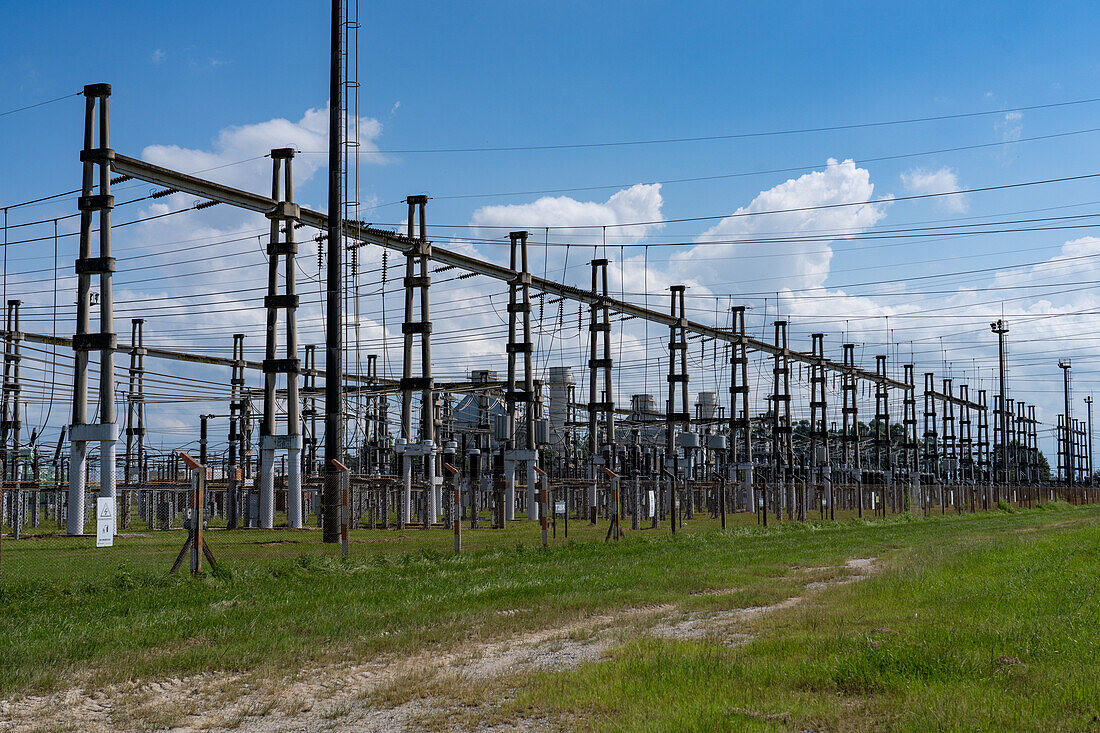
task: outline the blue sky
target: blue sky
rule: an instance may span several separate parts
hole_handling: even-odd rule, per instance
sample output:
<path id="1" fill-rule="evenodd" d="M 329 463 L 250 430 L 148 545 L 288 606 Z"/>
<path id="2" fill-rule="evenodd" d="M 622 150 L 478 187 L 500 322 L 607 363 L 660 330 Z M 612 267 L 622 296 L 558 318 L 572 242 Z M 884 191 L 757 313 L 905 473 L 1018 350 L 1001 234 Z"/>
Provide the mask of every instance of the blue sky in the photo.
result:
<path id="1" fill-rule="evenodd" d="M 1005 115 L 1007 109 L 1100 97 L 1100 56 L 1093 33 L 1100 15 L 1096 4 L 972 3 L 800 3 L 743 5 L 719 3 L 406 3 L 364 3 L 360 36 L 360 115 L 383 159 L 366 159 L 360 169 L 363 219 L 396 226 L 404 217 L 396 202 L 411 193 L 430 193 L 429 225 L 575 225 L 724 215 L 751 205 L 766 211 L 769 200 L 810 204 L 975 188 L 1098 172 L 1098 143 L 1098 102 Z M 324 156 L 306 150 L 308 110 L 323 110 L 327 100 L 327 3 L 113 3 L 104 8 L 83 3 L 13 4 L 1 49 L 0 112 L 80 90 L 86 82 L 112 82 L 112 147 L 182 167 L 200 160 L 235 162 L 285 144 L 299 145 L 300 200 L 324 208 Z M 881 247 L 852 247 L 840 239 L 789 250 L 739 248 L 709 261 L 693 248 L 655 248 L 621 275 L 613 290 L 658 292 L 674 276 L 691 283 L 699 313 L 715 308 L 711 294 L 769 292 L 813 286 L 821 298 L 782 298 L 797 348 L 809 349 L 807 333 L 824 329 L 835 357 L 845 329 L 861 344 L 869 368 L 889 326 L 895 328 L 892 369 L 913 353 L 919 369 L 943 372 L 943 343 L 952 376 L 989 387 L 989 314 L 1004 312 L 1073 312 L 1095 308 L 1089 289 L 1054 295 L 1058 282 L 1096 279 L 1092 242 L 1063 247 L 1091 232 L 1086 228 L 916 241 Z M 1091 213 L 1100 194 L 1091 180 L 872 206 L 859 218 L 764 218 L 751 233 L 885 228 L 967 217 L 970 222 Z M 9 175 L 0 177 L 0 202 L 16 202 L 77 186 L 82 104 L 75 98 L 1 118 Z M 1058 353 L 1073 355 L 1079 396 L 1095 382 L 1092 315 L 1059 316 L 1014 329 L 1014 372 L 1020 399 L 1038 403 L 1048 425 L 1058 408 Z M 464 153 L 384 152 L 466 147 L 574 144 L 766 132 L 977 112 L 998 114 L 947 121 L 744 139 L 597 148 Z M 120 252 L 151 254 L 190 234 L 241 232 L 257 224 L 212 210 L 209 220 L 184 214 L 179 225 L 118 235 Z M 987 272 L 906 284 L 908 290 L 976 288 L 973 294 L 873 297 L 876 291 L 898 292 L 897 279 L 1039 262 L 1061 255 L 1082 258 L 1050 271 Z M 212 327 L 226 314 L 210 313 L 211 330 L 189 337 L 169 319 L 148 326 L 157 343 L 228 353 L 230 340 Z M 638 229 L 627 243 L 695 242 L 718 221 L 693 221 Z M 455 377 L 504 345 L 449 346 L 441 339 L 439 369 Z M 165 440 L 194 423 L 190 414 L 219 408 L 186 405 L 161 410 Z M 210 174 L 258 190 L 266 186 L 263 161 Z M 131 287 L 132 297 L 201 294 L 212 284 L 184 278 L 188 289 L 162 290 L 157 282 Z M 659 389 L 659 363 L 624 375 L 624 392 Z M 71 214 L 72 200 L 11 211 L 12 222 Z M 776 306 L 752 297 L 754 328 L 765 327 Z M 957 309 L 915 330 L 920 310 L 948 305 Z M 584 281 L 588 248 L 575 256 L 565 278 Z M 218 281 L 262 280 L 262 270 L 242 266 Z M 169 246 L 147 274 L 176 272 Z M 543 353 L 543 364 L 568 362 L 560 340 Z M 451 323 L 477 329 L 480 315 L 455 312 Z M 670 180 L 778 170 L 791 171 L 677 183 Z M 28 310 L 28 330 L 47 328 L 43 311 Z M 731 219 L 720 231 L 736 239 L 750 233 Z M 10 263 L 12 281 L 42 261 Z M 432 229 L 435 240 L 471 234 L 464 229 Z M 559 265 L 562 247 L 543 254 L 549 272 Z M 228 375 L 187 369 L 188 378 L 219 380 Z M 589 241 L 590 232 L 566 231 L 558 241 Z M 609 198 L 633 185 L 661 183 L 660 187 Z M 483 195 L 560 189 L 539 205 L 540 194 Z M 975 145 L 985 148 L 917 156 L 910 154 Z M 501 248 L 481 244 L 479 254 L 501 259 Z M 628 355 L 646 335 L 627 332 Z M 68 273 L 75 241 L 61 244 Z M 377 318 L 363 318 L 363 330 L 382 329 Z M 211 268 L 246 255 L 234 249 Z M 1081 133 L 1013 144 L 1014 139 Z M 1011 291 L 1015 284 L 1050 286 Z"/>

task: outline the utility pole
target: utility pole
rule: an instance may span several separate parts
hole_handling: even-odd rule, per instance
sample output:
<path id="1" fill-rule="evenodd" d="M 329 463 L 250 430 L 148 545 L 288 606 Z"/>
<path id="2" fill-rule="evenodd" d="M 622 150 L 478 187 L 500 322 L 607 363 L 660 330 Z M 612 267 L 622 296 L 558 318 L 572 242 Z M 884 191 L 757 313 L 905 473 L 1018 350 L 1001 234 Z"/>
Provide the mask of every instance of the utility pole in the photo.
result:
<path id="1" fill-rule="evenodd" d="M 85 107 L 84 147 L 80 155 L 83 166 L 81 195 L 78 200 L 80 215 L 79 256 L 76 262 L 77 286 L 77 313 L 73 347 L 75 354 L 72 421 L 69 431 L 70 443 L 70 474 L 66 529 L 68 536 L 83 535 L 84 523 L 88 443 L 99 442 L 100 456 L 99 498 L 114 498 L 116 489 L 115 453 L 118 430 L 115 421 L 114 378 L 114 354 L 118 337 L 113 331 L 113 300 L 112 277 L 116 267 L 111 248 L 111 214 L 114 204 L 110 186 L 114 152 L 109 146 L 109 121 L 108 102 L 111 92 L 110 84 L 95 84 L 84 87 Z M 99 423 L 88 423 L 89 354 L 94 351 L 99 351 L 100 363 L 98 389 Z M 99 332 L 91 332 L 92 276 L 99 276 Z M 93 218 L 98 219 L 99 256 L 92 257 Z M 94 185 L 98 172 L 98 190 Z"/>
<path id="2" fill-rule="evenodd" d="M 772 420 L 772 458 L 775 468 L 773 475 L 773 481 L 776 487 L 776 501 L 777 519 L 781 519 L 782 511 L 785 505 L 788 520 L 794 519 L 795 497 L 793 489 L 793 463 L 792 430 L 790 404 L 790 369 L 787 333 L 787 320 L 778 320 L 773 323 L 775 336 L 774 343 L 777 348 L 773 362 L 773 393 L 771 397 L 773 411 Z"/>
<path id="3" fill-rule="evenodd" d="M 1067 359 L 1058 361 L 1058 365 L 1063 371 L 1064 399 L 1064 440 L 1063 449 L 1065 465 L 1065 476 L 1067 483 L 1067 496 L 1071 496 L 1075 481 L 1075 468 L 1073 446 L 1070 389 L 1070 377 L 1071 361 Z"/>
<path id="4" fill-rule="evenodd" d="M 300 220 L 300 209 L 293 201 L 293 148 L 280 148 L 271 150 L 272 172 L 272 200 L 278 203 L 267 215 L 270 222 L 270 239 L 268 245 L 268 289 L 264 301 L 266 316 L 265 356 L 262 367 L 264 375 L 264 406 L 260 443 L 260 470 L 259 527 L 267 529 L 273 528 L 275 509 L 275 454 L 277 450 L 287 450 L 289 470 L 287 476 L 287 515 L 289 529 L 302 528 L 302 503 L 300 460 L 302 447 L 299 393 L 299 377 L 302 371 L 298 353 L 297 310 L 300 302 L 295 287 L 297 247 L 294 224 Z M 276 435 L 277 383 L 279 375 L 283 375 L 286 383 L 286 435 Z M 280 310 L 285 314 L 285 358 L 277 358 L 277 329 Z M 284 293 L 278 293 L 280 264 L 284 267 Z"/>
<path id="5" fill-rule="evenodd" d="M 731 454 L 734 458 L 744 501 L 755 512 L 759 511 L 753 486 L 753 477 L 751 423 L 749 407 L 748 366 L 748 351 L 745 342 L 745 306 L 736 306 L 731 309 L 733 317 L 733 331 L 739 338 L 733 345 L 731 356 L 730 417 L 730 432 Z M 741 430 L 739 441 L 736 431 Z"/>
<path id="6" fill-rule="evenodd" d="M 999 378 L 999 387 L 1001 408 L 999 416 L 1000 426 L 1000 460 L 1002 468 L 1003 481 L 1007 484 L 1008 478 L 1008 461 L 1006 395 L 1006 376 L 1005 335 L 1009 331 L 1006 320 L 999 319 L 990 324 L 992 332 L 998 334 Z M 994 479 L 994 504 L 998 503 L 1000 499 L 999 485 Z"/>
<path id="7" fill-rule="evenodd" d="M 908 487 L 908 492 L 905 502 L 905 511 L 912 511 L 920 481 L 915 390 L 915 365 L 911 364 L 903 365 L 904 380 L 907 386 L 904 391 L 903 405 L 904 449 L 904 460 Z"/>
<path id="8" fill-rule="evenodd" d="M 843 359 L 844 369 L 842 376 L 843 408 L 842 406 L 843 425 L 841 437 L 847 483 L 855 486 L 857 495 L 854 502 L 858 509 L 858 516 L 862 517 L 863 501 L 859 438 L 859 432 L 856 379 L 854 375 L 854 343 L 843 344 Z"/>
<path id="9" fill-rule="evenodd" d="M 238 524 L 239 489 L 243 482 L 237 476 L 238 454 L 242 462 L 246 462 L 242 440 L 243 428 L 244 386 L 244 334 L 233 334 L 233 356 L 234 362 L 231 373 L 231 392 L 229 426 L 229 443 L 226 512 L 227 529 L 236 529 Z"/>
<path id="10" fill-rule="evenodd" d="M 1086 481 L 1088 486 L 1093 486 L 1093 450 L 1092 427 L 1092 407 L 1093 399 L 1091 395 L 1087 395 L 1084 399 L 1087 406 L 1087 462 L 1086 464 L 1088 473 Z"/>
<path id="11" fill-rule="evenodd" d="M 833 498 L 829 463 L 826 377 L 824 365 L 824 333 L 815 333 L 811 335 L 813 352 L 818 361 L 811 366 L 810 432 L 809 463 L 811 470 L 809 481 L 820 486 L 821 493 L 816 502 L 821 510 L 821 499 L 825 500 L 830 520 L 833 516 Z"/>
<path id="12" fill-rule="evenodd" d="M 323 509 L 323 542 L 336 544 L 341 538 L 339 513 L 341 501 L 342 473 L 337 466 L 343 464 L 344 429 L 342 396 L 343 374 L 343 205 L 344 131 L 344 0 L 332 0 L 331 31 L 329 137 L 329 169 L 326 295 L 325 431 Z"/>
<path id="13" fill-rule="evenodd" d="M 533 344 L 531 338 L 528 249 L 528 231 L 510 232 L 510 267 L 518 275 L 509 285 L 509 338 L 507 348 L 507 375 L 505 387 L 505 401 L 509 423 L 508 434 L 508 449 L 505 454 L 505 470 L 508 489 L 507 503 L 508 519 L 514 518 L 516 465 L 521 461 L 525 463 L 527 487 L 526 492 L 526 507 L 529 520 L 539 519 L 535 490 L 537 455 L 535 437 L 535 394 L 533 356 Z M 525 436 L 523 449 L 519 449 L 516 440 L 516 404 L 524 404 Z M 523 386 L 517 390 L 517 362 L 522 358 Z M 591 518 L 595 521 L 595 507 Z"/>
<path id="14" fill-rule="evenodd" d="M 666 410 L 665 460 L 669 486 L 668 504 L 671 530 L 675 533 L 678 520 L 677 500 L 679 472 L 675 431 L 678 425 L 685 431 L 690 430 L 690 414 L 688 410 L 688 379 L 686 355 L 687 343 L 684 297 L 686 285 L 674 285 L 669 288 L 671 295 L 670 314 L 671 322 L 668 346 L 669 350 L 668 395 Z M 676 401 L 677 387 L 680 393 L 679 410 Z"/>
<path id="15" fill-rule="evenodd" d="M 876 408 L 875 419 L 875 436 L 874 440 L 876 468 L 882 472 L 882 476 L 879 491 L 879 506 L 875 508 L 885 517 L 887 509 L 888 496 L 892 491 L 892 470 L 889 410 L 889 393 L 885 381 L 887 377 L 887 355 L 876 355 L 876 373 L 879 377 L 875 385 Z"/>
<path id="16" fill-rule="evenodd" d="M 601 468 L 618 469 L 614 462 L 615 448 L 614 402 L 612 388 L 612 366 L 609 311 L 604 300 L 608 294 L 608 259 L 595 259 L 591 262 L 592 292 L 601 297 L 590 306 L 589 343 L 590 348 L 589 369 L 589 399 L 588 403 L 590 464 L 589 507 L 589 519 L 592 524 L 596 524 L 598 509 L 597 484 L 602 474 Z M 599 399 L 601 382 L 603 400 Z"/>

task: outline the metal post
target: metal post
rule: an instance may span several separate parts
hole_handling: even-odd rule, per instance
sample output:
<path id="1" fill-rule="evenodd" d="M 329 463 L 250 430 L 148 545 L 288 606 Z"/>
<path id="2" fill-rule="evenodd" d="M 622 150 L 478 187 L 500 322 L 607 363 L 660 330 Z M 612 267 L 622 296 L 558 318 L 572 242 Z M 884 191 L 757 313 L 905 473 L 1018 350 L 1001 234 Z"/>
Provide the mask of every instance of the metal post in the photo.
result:
<path id="1" fill-rule="evenodd" d="M 773 373 L 772 416 L 772 456 L 774 467 L 773 479 L 778 497 L 777 516 L 781 516 L 785 504 L 788 519 L 794 519 L 795 499 L 793 491 L 793 452 L 790 401 L 790 369 L 788 356 L 787 321 L 778 320 L 774 322 L 776 351 L 774 355 Z"/>
<path id="2" fill-rule="evenodd" d="M 1000 435 L 1000 452 L 1001 480 L 1007 484 L 1008 478 L 1007 422 L 1006 403 L 1007 396 L 1006 373 L 1005 336 L 1009 331 L 1006 320 L 1000 319 L 990 324 L 992 332 L 998 335 L 999 382 L 1000 402 L 1001 410 L 999 415 Z M 1000 491 L 998 482 L 994 479 L 994 505 L 1000 501 Z"/>
<path id="3" fill-rule="evenodd" d="M 324 452 L 325 478 L 323 494 L 323 542 L 338 543 L 341 537 L 340 526 L 341 474 L 335 466 L 344 464 L 343 378 L 343 314 L 344 278 L 343 267 L 344 235 L 343 207 L 345 118 L 344 111 L 344 0 L 332 0 L 331 27 L 328 193 L 326 301 L 325 321 L 326 343 L 325 384 L 325 448 Z"/>
<path id="4" fill-rule="evenodd" d="M 943 456 L 945 464 L 945 479 L 950 491 L 957 493 L 958 482 L 957 465 L 958 467 L 956 432 L 955 403 L 953 397 L 953 386 L 951 378 L 943 378 L 942 383 L 944 398 L 942 423 L 943 431 Z M 958 509 L 957 496 L 953 495 L 953 503 Z"/>
<path id="5" fill-rule="evenodd" d="M 960 410 L 961 416 L 959 422 L 959 439 L 960 491 L 962 485 L 968 486 L 969 500 L 972 513 L 975 509 L 974 489 L 973 480 L 973 444 L 971 428 L 971 404 L 969 398 L 969 389 L 967 384 L 959 384 Z"/>
<path id="6" fill-rule="evenodd" d="M 11 520 L 14 538 L 19 540 L 25 519 L 23 510 L 24 494 L 21 484 L 22 476 L 21 404 L 20 356 L 20 344 L 21 340 L 19 310 L 21 302 L 13 299 L 7 302 L 7 331 L 5 361 L 4 401 L 7 408 L 3 415 L 5 433 L 10 433 L 12 439 L 10 451 L 5 437 L 3 448 L 7 456 L 6 471 L 13 490 L 8 499 L 11 505 Z M 11 378 L 8 382 L 9 370 Z"/>
<path id="7" fill-rule="evenodd" d="M 272 149 L 272 199 L 278 203 L 267 215 L 270 222 L 268 289 L 264 302 L 267 311 L 264 374 L 264 412 L 261 435 L 259 526 L 266 529 L 274 527 L 275 493 L 274 461 L 276 450 L 285 449 L 287 453 L 287 508 L 288 526 L 292 529 L 302 528 L 301 455 L 301 419 L 299 395 L 299 376 L 301 368 L 298 352 L 296 312 L 300 301 L 295 291 L 297 245 L 294 235 L 294 225 L 300 218 L 300 209 L 293 201 L 293 180 L 292 163 L 295 152 L 292 148 Z M 276 382 L 279 374 L 285 374 L 287 395 L 286 406 L 286 436 L 276 434 Z M 285 310 L 285 358 L 277 358 L 277 335 L 278 313 Z M 278 293 L 280 256 L 283 260 L 285 293 Z"/>
<path id="8" fill-rule="evenodd" d="M 906 496 L 906 511 L 912 512 L 914 500 L 919 496 L 920 474 L 919 469 L 915 385 L 914 364 L 909 364 L 903 365 L 904 379 L 907 386 L 904 391 L 903 410 L 903 417 L 905 456 L 904 463 L 907 474 L 908 492 Z"/>
<path id="9" fill-rule="evenodd" d="M 990 451 L 987 390 L 983 389 L 978 389 L 978 438 L 977 442 L 978 462 L 978 473 L 982 486 L 981 492 L 983 509 L 989 510 L 989 491 L 992 480 L 992 471 Z"/>
<path id="10" fill-rule="evenodd" d="M 143 398 L 139 398 L 136 391 L 139 359 L 139 331 L 144 319 L 132 319 L 130 362 L 128 381 L 125 456 L 123 499 L 120 513 L 123 528 L 128 528 L 130 524 L 130 502 L 128 497 L 132 495 L 135 481 L 133 467 L 135 459 L 134 446 L 136 431 L 136 420 L 139 403 Z M 141 455 L 137 459 L 140 474 Z"/>
<path id="11" fill-rule="evenodd" d="M 516 466 L 520 462 L 525 462 L 527 487 L 526 493 L 527 517 L 532 520 L 538 519 L 539 509 L 535 491 L 535 469 L 537 462 L 535 435 L 535 413 L 536 405 L 534 381 L 533 352 L 534 348 L 531 336 L 530 276 L 528 254 L 528 231 L 510 232 L 510 267 L 517 275 L 509 284 L 507 366 L 505 393 L 508 424 L 508 442 L 506 454 L 507 492 L 505 499 L 505 520 L 514 519 L 515 499 L 514 491 Z M 517 450 L 516 437 L 517 433 L 516 414 L 518 404 L 524 405 L 524 448 Z M 522 388 L 517 390 L 517 354 L 523 355 L 523 373 Z"/>
<path id="12" fill-rule="evenodd" d="M 668 478 L 670 529 L 675 533 L 678 520 L 677 512 L 678 462 L 676 442 L 676 430 L 678 426 L 685 430 L 690 430 L 690 414 L 688 410 L 688 377 L 686 361 L 687 340 L 686 335 L 685 295 L 686 285 L 674 285 L 669 288 L 671 296 L 670 315 L 672 319 L 668 345 L 669 350 L 668 393 L 666 416 L 665 470 Z M 677 386 L 680 392 L 679 409 L 677 405 Z"/>
<path id="13" fill-rule="evenodd" d="M 876 468 L 882 472 L 882 476 L 879 491 L 878 512 L 885 517 L 887 509 L 887 498 L 892 486 L 892 462 L 890 438 L 889 395 L 887 384 L 887 355 L 876 355 L 876 374 L 878 378 L 875 384 L 876 410 L 875 421 L 876 425 L 874 443 L 875 441 Z"/>
<path id="14" fill-rule="evenodd" d="M 738 338 L 733 344 L 731 357 L 730 416 L 730 438 L 732 454 L 737 465 L 739 482 L 743 488 L 743 499 L 752 510 L 757 512 L 755 493 L 753 487 L 753 464 L 748 377 L 748 353 L 746 341 L 745 306 L 736 306 L 731 309 L 733 318 L 733 330 Z M 735 432 L 740 430 L 740 440 Z"/>
<path id="15" fill-rule="evenodd" d="M 430 277 L 427 269 L 432 247 L 426 239 L 426 196 L 409 196 L 406 200 L 408 208 L 407 237 L 415 243 L 406 250 L 405 287 L 403 334 L 403 368 L 400 386 L 402 398 L 401 436 L 404 441 L 402 473 L 405 480 L 397 525 L 401 528 L 412 520 L 412 456 L 423 455 L 423 467 L 429 494 L 434 488 L 434 452 L 426 451 L 428 446 L 434 446 L 434 383 L 431 366 L 430 337 L 432 326 L 429 313 L 429 297 Z M 414 445 L 412 430 L 412 397 L 414 390 L 421 393 L 420 443 Z M 415 335 L 420 335 L 420 377 L 413 377 L 413 348 Z M 415 319 L 416 293 L 419 292 L 420 320 Z M 425 507 L 425 515 L 429 512 L 430 501 Z"/>
<path id="16" fill-rule="evenodd" d="M 1087 395 L 1084 400 L 1087 406 L 1087 440 L 1086 463 L 1087 473 L 1086 482 L 1089 487 L 1094 486 L 1093 473 L 1093 449 L 1092 426 L 1092 407 L 1093 399 L 1091 395 Z"/>
<path id="17" fill-rule="evenodd" d="M 242 434 L 243 430 L 242 420 L 244 391 L 244 334 L 233 334 L 233 357 L 234 363 L 231 374 L 231 393 L 230 402 L 228 471 L 227 484 L 228 490 L 226 516 L 228 530 L 236 529 L 238 524 L 239 489 L 241 482 L 237 475 L 238 467 L 238 452 L 243 461 L 244 457 Z"/>
<path id="18" fill-rule="evenodd" d="M 821 494 L 816 501 L 820 511 L 822 498 L 826 501 L 829 517 L 833 518 L 833 499 L 829 468 L 827 401 L 826 380 L 824 362 L 824 333 L 816 333 L 811 335 L 813 353 L 819 360 L 811 366 L 811 385 L 810 406 L 811 410 L 809 442 L 809 463 L 811 470 L 809 479 L 814 483 L 821 486 Z"/>
<path id="19" fill-rule="evenodd" d="M 847 482 L 855 487 L 856 492 L 855 503 L 860 517 L 862 516 L 863 502 L 860 469 L 859 427 L 854 356 L 854 344 L 847 343 L 842 346 L 843 354 L 842 390 L 843 394 L 842 423 L 842 441 Z"/>
<path id="20" fill-rule="evenodd" d="M 609 311 L 606 301 L 608 294 L 608 259 L 594 259 L 591 263 L 591 291 L 598 296 L 590 306 L 589 339 L 589 398 L 588 402 L 590 465 L 589 511 L 591 524 L 597 521 L 596 485 L 601 475 L 600 466 L 614 470 L 615 447 L 614 402 L 612 387 L 612 360 L 610 344 L 610 328 Z M 608 456 L 608 465 L 604 466 L 604 453 Z"/>
<path id="21" fill-rule="evenodd" d="M 1071 361 L 1067 359 L 1058 361 L 1058 365 L 1063 371 L 1064 399 L 1064 428 L 1063 432 L 1065 464 L 1066 468 L 1065 474 L 1067 490 L 1067 498 L 1073 498 L 1075 482 L 1075 469 L 1073 445 L 1073 435 L 1070 390 L 1070 377 Z"/>

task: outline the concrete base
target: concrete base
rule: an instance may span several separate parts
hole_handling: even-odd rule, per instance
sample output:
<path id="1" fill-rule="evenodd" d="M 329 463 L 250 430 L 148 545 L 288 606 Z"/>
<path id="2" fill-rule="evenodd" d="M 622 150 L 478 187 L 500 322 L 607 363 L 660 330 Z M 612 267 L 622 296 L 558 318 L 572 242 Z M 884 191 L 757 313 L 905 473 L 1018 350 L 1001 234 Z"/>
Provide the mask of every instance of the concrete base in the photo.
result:
<path id="1" fill-rule="evenodd" d="M 85 480 L 87 461 L 87 447 L 85 442 L 73 441 L 70 448 L 69 479 L 67 515 L 67 533 L 70 537 L 83 535 L 84 531 L 85 497 Z"/>
<path id="2" fill-rule="evenodd" d="M 259 501 L 258 524 L 261 529 L 273 529 L 274 515 L 274 450 L 260 450 L 259 477 Z"/>

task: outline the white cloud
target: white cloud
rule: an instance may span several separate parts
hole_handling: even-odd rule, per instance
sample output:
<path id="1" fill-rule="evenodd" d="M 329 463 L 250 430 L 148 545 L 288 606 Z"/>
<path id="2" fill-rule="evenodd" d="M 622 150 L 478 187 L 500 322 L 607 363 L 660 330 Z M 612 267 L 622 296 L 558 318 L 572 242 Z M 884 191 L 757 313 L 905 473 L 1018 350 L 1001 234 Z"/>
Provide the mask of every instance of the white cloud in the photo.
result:
<path id="1" fill-rule="evenodd" d="M 231 185 L 255 191 L 264 191 L 270 184 L 270 160 L 263 158 L 272 148 L 291 147 L 304 151 L 294 159 L 295 182 L 306 182 L 327 164 L 328 126 L 327 104 L 325 108 L 309 108 L 297 122 L 278 117 L 268 121 L 225 128 L 218 133 L 209 149 L 184 148 L 176 145 L 150 145 L 143 150 L 142 158 L 150 162 L 184 172 L 204 171 L 203 176 Z M 384 163 L 388 160 L 378 152 L 376 141 L 382 132 L 382 124 L 374 118 L 361 117 L 359 121 L 360 161 L 368 163 Z M 355 128 L 349 123 L 349 131 Z"/>
<path id="2" fill-rule="evenodd" d="M 158 65 L 162 63 L 166 58 L 166 54 L 163 49 L 157 48 L 151 55 L 151 60 L 154 65 Z"/>
<path id="3" fill-rule="evenodd" d="M 901 174 L 901 180 L 906 190 L 915 195 L 922 195 L 946 193 L 962 190 L 955 171 L 947 167 L 936 170 L 921 168 L 915 168 Z M 941 196 L 936 198 L 936 205 L 943 210 L 954 213 L 965 213 L 969 208 L 969 201 L 964 194 L 949 196 Z"/>
<path id="4" fill-rule="evenodd" d="M 1018 111 L 1006 112 L 1002 117 L 996 119 L 994 125 L 996 131 L 1004 144 L 1001 149 L 1001 158 L 1007 161 L 1011 156 L 1013 146 L 1008 144 L 1019 140 L 1022 136 L 1023 124 L 1023 113 Z"/>
<path id="5" fill-rule="evenodd" d="M 679 280 L 713 284 L 724 292 L 773 290 L 822 286 L 827 278 L 832 251 L 827 242 L 755 243 L 758 239 L 797 234 L 818 234 L 835 233 L 836 240 L 861 232 L 873 226 L 885 216 L 885 204 L 875 199 L 869 172 L 849 160 L 841 162 L 829 158 L 825 168 L 787 181 L 760 193 L 746 206 L 741 207 L 699 236 L 695 247 L 672 258 L 672 273 Z M 716 283 L 716 260 L 721 261 L 718 272 L 730 272 L 731 281 Z M 782 264 L 773 256 L 782 253 Z"/>
<path id="6" fill-rule="evenodd" d="M 1018 111 L 1006 112 L 1001 121 L 1002 140 L 1006 142 L 1018 140 L 1022 133 L 1023 121 L 1023 113 Z"/>
<path id="7" fill-rule="evenodd" d="M 543 197 L 526 204 L 487 206 L 476 210 L 471 218 L 477 237 L 498 238 L 506 235 L 508 229 L 536 231 L 543 227 L 555 227 L 554 236 L 585 244 L 598 244 L 605 240 L 609 245 L 635 242 L 663 226 L 661 184 L 638 184 L 613 194 L 606 202 L 579 201 L 567 196 Z M 622 226 L 633 222 L 646 222 L 641 224 Z"/>

